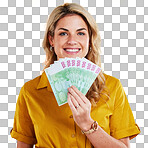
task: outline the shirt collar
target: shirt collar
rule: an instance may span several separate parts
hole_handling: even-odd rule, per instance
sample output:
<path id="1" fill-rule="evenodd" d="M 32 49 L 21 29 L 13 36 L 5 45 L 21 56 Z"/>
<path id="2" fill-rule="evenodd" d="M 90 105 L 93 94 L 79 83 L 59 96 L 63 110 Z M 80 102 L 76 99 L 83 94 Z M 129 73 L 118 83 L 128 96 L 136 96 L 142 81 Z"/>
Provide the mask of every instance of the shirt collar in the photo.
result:
<path id="1" fill-rule="evenodd" d="M 37 89 L 41 89 L 47 87 L 47 90 L 52 92 L 52 89 L 49 82 L 47 77 L 45 71 L 44 71 L 41 76 L 41 77 L 37 86 Z"/>

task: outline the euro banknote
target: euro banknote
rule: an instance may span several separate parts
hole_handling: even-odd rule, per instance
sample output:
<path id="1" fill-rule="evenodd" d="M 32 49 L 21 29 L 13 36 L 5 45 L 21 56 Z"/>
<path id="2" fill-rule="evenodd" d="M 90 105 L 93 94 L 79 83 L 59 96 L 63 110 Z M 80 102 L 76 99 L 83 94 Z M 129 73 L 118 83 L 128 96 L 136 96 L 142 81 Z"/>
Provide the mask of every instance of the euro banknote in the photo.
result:
<path id="1" fill-rule="evenodd" d="M 46 74 L 52 89 L 55 97 L 59 106 L 63 105 L 63 104 L 67 103 L 67 98 L 68 88 L 73 85 L 78 88 L 78 90 L 82 92 L 85 96 L 86 94 L 98 75 L 100 73 L 101 69 L 99 66 L 93 63 L 85 58 L 64 58 L 63 59 L 59 59 L 59 60 L 54 62 L 54 64 L 51 64 L 50 67 L 46 68 L 45 71 Z"/>

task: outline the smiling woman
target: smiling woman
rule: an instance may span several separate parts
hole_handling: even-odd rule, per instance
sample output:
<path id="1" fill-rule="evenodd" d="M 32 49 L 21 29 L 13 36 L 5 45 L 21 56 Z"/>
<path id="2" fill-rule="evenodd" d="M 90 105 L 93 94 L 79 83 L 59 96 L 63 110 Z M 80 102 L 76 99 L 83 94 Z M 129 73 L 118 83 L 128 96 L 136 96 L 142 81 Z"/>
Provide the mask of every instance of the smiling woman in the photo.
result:
<path id="1" fill-rule="evenodd" d="M 74 58 L 79 57 L 81 58 L 86 56 L 88 52 L 89 44 L 89 37 L 88 28 L 86 24 L 82 18 L 78 15 L 74 14 L 69 14 L 59 20 L 56 26 L 53 38 L 49 33 L 49 42 L 52 47 L 54 47 L 54 51 L 57 56 L 57 59 L 67 57 Z"/>
<path id="2" fill-rule="evenodd" d="M 140 134 L 140 130 L 134 119 L 132 112 L 125 93 L 120 81 L 112 76 L 107 75 L 102 71 L 101 71 L 87 93 L 86 96 L 74 86 L 69 87 L 67 96 L 68 103 L 61 106 L 58 106 L 49 82 L 44 71 L 41 76 L 40 76 L 24 84 L 20 92 L 17 102 L 13 128 L 10 135 L 18 141 L 18 148 L 31 148 L 35 144 L 35 148 L 47 148 L 51 147 L 62 148 L 77 147 L 84 148 L 101 147 L 106 148 L 110 147 L 119 148 L 129 148 L 130 146 L 129 140 Z M 77 4 L 71 3 L 67 3 L 54 9 L 48 19 L 43 43 L 43 47 L 46 53 L 46 60 L 44 69 L 49 67 L 53 63 L 61 58 L 74 58 L 78 57 L 87 59 L 101 67 L 100 48 L 100 37 L 98 27 L 94 19 L 84 8 Z M 57 80 L 56 89 L 63 89 L 57 85 L 61 83 L 64 88 L 65 82 L 61 80 Z"/>

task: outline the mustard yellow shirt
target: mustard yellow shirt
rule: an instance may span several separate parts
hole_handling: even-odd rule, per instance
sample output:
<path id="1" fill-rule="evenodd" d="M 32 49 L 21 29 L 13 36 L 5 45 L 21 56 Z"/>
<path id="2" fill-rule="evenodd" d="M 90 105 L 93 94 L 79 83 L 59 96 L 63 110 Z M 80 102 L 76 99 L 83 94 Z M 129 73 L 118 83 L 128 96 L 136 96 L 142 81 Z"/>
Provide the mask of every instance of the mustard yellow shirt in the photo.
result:
<path id="1" fill-rule="evenodd" d="M 44 71 L 41 76 L 36 77 L 36 78 L 25 83 L 20 92 L 17 102 L 13 128 L 11 131 L 11 136 L 17 140 L 24 142 L 28 144 L 35 144 L 36 148 L 71 148 L 69 147 L 78 148 L 91 148 L 91 144 L 85 135 L 81 133 L 81 129 L 76 125 L 73 119 L 72 113 L 68 104 L 68 103 L 61 106 L 58 106 L 50 85 Z M 104 74 L 106 79 L 106 85 L 110 92 L 110 98 L 106 103 L 100 100 L 97 104 L 97 107 L 93 107 L 91 111 L 91 116 L 93 120 L 97 121 L 101 128 L 114 138 L 119 139 L 126 137 L 134 138 L 136 135 L 140 133 L 140 130 L 135 122 L 132 112 L 130 107 L 125 93 L 121 84 L 119 80 L 111 76 Z"/>

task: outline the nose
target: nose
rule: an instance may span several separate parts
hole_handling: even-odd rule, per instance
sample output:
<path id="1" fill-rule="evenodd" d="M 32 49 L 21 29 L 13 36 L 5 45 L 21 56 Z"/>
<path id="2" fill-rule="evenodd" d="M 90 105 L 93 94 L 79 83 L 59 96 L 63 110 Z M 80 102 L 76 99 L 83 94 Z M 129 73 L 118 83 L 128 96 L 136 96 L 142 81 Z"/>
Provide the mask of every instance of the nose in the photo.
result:
<path id="1" fill-rule="evenodd" d="M 70 35 L 68 38 L 67 44 L 70 45 L 76 45 L 77 43 L 75 35 Z"/>

